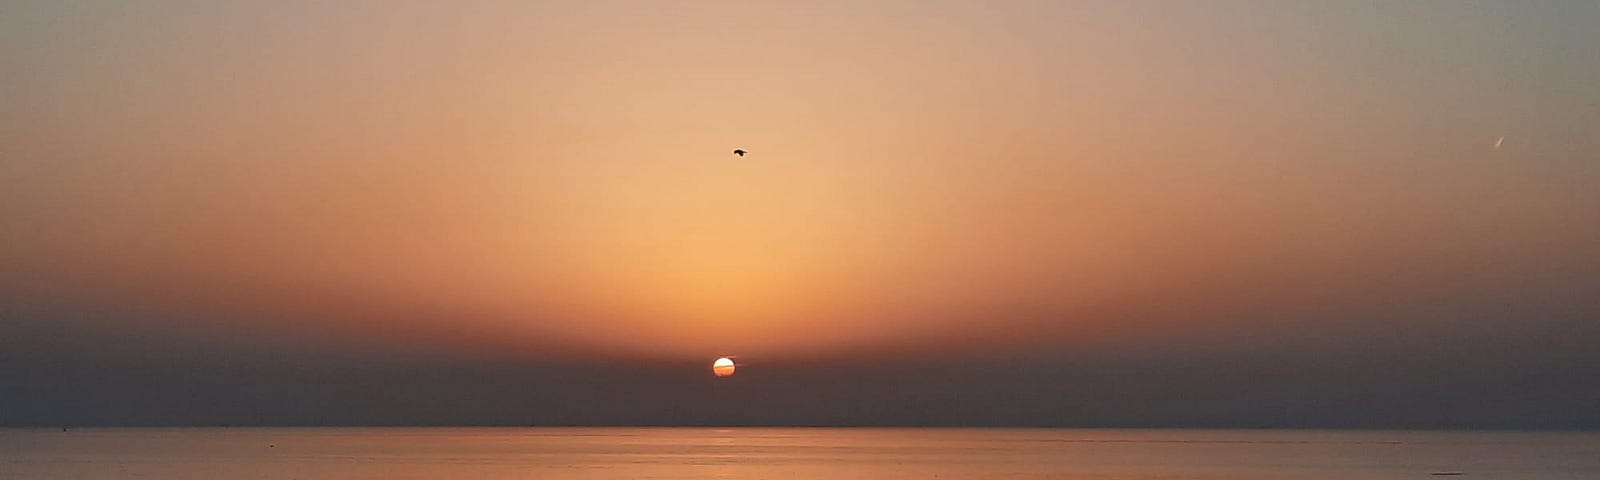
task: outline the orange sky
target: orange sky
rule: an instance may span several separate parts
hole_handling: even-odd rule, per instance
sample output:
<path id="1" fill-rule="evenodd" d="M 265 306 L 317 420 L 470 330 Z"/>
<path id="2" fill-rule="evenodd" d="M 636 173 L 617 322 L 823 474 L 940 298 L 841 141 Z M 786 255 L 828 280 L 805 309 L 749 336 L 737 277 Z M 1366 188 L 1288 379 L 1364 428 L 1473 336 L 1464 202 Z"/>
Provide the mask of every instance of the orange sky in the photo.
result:
<path id="1" fill-rule="evenodd" d="M 1600 266 L 1600 209 L 1595 77 L 1592 31 L 1551 11 L 1483 3 L 1442 12 L 1419 5 L 1353 5 L 891 2 L 810 6 L 788 3 L 474 3 L 469 9 L 424 2 L 312 4 L 21 5 L 2 10 L 5 112 L 0 114 L 0 257 L 6 289 L 27 294 L 208 312 L 197 320 L 155 321 L 162 330 L 251 323 L 335 342 L 379 338 L 406 344 L 629 356 L 814 356 L 846 350 L 1051 349 L 1199 332 L 1366 328 L 1372 311 L 1449 308 L 1487 293 L 1547 288 Z"/>

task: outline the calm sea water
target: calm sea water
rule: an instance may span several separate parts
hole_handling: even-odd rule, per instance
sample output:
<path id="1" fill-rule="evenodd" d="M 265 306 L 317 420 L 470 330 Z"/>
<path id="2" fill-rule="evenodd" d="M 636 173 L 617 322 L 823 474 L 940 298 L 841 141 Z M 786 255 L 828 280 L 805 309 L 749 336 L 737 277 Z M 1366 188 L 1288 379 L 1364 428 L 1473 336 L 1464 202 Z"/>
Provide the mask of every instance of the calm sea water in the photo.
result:
<path id="1" fill-rule="evenodd" d="M 1180 479 L 1600 479 L 1600 433 L 1038 429 L 719 428 L 206 428 L 192 429 L 0 429 L 0 479 L 56 479 L 622 479 Z M 1461 477 L 1432 476 L 1433 472 L 1463 472 Z"/>

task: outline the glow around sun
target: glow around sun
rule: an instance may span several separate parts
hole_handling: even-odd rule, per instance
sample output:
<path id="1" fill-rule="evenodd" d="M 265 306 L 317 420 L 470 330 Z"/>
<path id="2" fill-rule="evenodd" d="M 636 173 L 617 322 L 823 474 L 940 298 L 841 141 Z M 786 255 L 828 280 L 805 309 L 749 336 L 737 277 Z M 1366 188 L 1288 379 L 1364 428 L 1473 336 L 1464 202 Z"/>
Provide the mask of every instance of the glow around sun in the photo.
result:
<path id="1" fill-rule="evenodd" d="M 732 359 L 727 357 L 721 357 L 714 361 L 712 368 L 713 373 L 718 377 L 725 377 L 733 375 L 736 369 L 736 365 Z"/>

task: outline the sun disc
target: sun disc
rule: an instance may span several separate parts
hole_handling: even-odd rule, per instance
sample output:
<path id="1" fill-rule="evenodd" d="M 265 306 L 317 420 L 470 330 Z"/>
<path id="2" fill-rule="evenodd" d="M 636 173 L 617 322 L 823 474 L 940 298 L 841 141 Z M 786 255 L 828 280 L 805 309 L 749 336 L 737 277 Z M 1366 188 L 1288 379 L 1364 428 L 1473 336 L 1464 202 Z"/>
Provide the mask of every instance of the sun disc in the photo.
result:
<path id="1" fill-rule="evenodd" d="M 731 375 L 735 372 L 736 366 L 732 359 L 725 357 L 721 357 L 714 361 L 712 368 L 714 374 L 718 377 L 726 377 Z"/>

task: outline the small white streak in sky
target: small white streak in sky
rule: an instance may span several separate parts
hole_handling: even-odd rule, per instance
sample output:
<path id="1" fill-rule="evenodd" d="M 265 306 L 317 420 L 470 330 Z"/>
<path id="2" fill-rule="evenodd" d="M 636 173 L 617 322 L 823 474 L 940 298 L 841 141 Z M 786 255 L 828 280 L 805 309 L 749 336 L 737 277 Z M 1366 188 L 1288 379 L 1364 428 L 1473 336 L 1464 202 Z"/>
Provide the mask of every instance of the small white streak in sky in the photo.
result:
<path id="1" fill-rule="evenodd" d="M 1499 137 L 1495 143 L 1493 148 L 1497 150 L 1500 148 L 1505 138 L 1505 137 L 1501 136 L 1503 137 Z"/>

